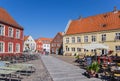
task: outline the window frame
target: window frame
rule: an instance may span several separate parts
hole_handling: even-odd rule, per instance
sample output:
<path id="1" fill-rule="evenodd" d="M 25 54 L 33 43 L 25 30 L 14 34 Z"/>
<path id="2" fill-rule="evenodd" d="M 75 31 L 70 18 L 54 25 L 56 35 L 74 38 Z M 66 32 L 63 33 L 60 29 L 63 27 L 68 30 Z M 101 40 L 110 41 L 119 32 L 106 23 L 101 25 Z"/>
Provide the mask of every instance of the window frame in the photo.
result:
<path id="1" fill-rule="evenodd" d="M 8 51 L 9 53 L 13 53 L 13 44 L 14 43 L 10 42 L 8 44 Z M 10 43 L 12 46 L 10 48 Z"/>
<path id="2" fill-rule="evenodd" d="M 88 36 L 84 36 L 84 42 L 88 42 Z"/>
<path id="3" fill-rule="evenodd" d="M 5 36 L 5 25 L 1 24 L 0 25 L 2 28 L 3 26 L 3 30 L 0 30 L 2 33 L 0 33 L 0 36 Z"/>
<path id="4" fill-rule="evenodd" d="M 72 37 L 72 43 L 75 43 L 75 37 Z"/>
<path id="5" fill-rule="evenodd" d="M 15 50 L 18 54 L 20 51 L 20 44 L 18 43 L 16 43 L 16 50 Z"/>
<path id="6" fill-rule="evenodd" d="M 14 34 L 14 29 L 11 27 L 9 27 L 8 30 L 8 37 L 15 37 L 13 36 Z M 12 29 L 12 31 L 9 30 Z"/>
<path id="7" fill-rule="evenodd" d="M 0 49 L 0 53 L 4 53 L 5 49 L 5 43 L 2 41 L 0 41 L 0 45 L 1 44 L 3 44 L 2 48 L 2 52 Z M 1 49 L 1 45 L 0 46 Z"/>
<path id="8" fill-rule="evenodd" d="M 81 37 L 77 37 L 77 43 L 80 43 L 81 41 Z"/>
<path id="9" fill-rule="evenodd" d="M 118 51 L 120 51 L 120 46 L 118 45 L 119 46 L 115 46 L 115 50 Z"/>
<path id="10" fill-rule="evenodd" d="M 115 38 L 116 40 L 120 40 L 120 31 L 119 33 L 115 33 Z"/>
<path id="11" fill-rule="evenodd" d="M 101 40 L 102 42 L 106 41 L 106 36 L 107 38 L 106 34 L 102 34 L 101 36 Z"/>
<path id="12" fill-rule="evenodd" d="M 66 43 L 69 43 L 69 38 L 66 38 Z"/>
<path id="13" fill-rule="evenodd" d="M 94 35 L 91 36 L 91 41 L 94 42 L 96 42 L 96 36 Z"/>
<path id="14" fill-rule="evenodd" d="M 20 30 L 18 29 L 16 29 L 16 38 L 19 39 L 20 39 Z M 17 31 L 18 31 L 18 32 L 17 33 Z"/>

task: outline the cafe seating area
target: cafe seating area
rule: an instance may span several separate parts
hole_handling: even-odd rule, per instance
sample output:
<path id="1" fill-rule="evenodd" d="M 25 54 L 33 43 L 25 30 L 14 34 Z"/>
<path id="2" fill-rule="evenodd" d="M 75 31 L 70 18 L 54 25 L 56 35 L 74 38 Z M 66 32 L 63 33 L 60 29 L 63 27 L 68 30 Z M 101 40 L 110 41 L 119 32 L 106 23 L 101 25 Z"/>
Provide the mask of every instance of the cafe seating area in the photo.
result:
<path id="1" fill-rule="evenodd" d="M 103 55 L 99 56 L 95 57 L 97 56 L 86 56 L 82 58 L 79 58 L 77 57 L 75 62 L 79 63 L 81 67 L 82 67 L 87 70 L 86 71 L 85 73 L 82 73 L 89 78 L 90 78 L 94 77 L 99 78 L 106 81 L 120 81 L 120 57 L 118 56 L 114 56 Z M 97 74 L 97 76 L 91 76 L 91 72 L 89 72 L 87 68 L 92 65 L 92 63 L 95 61 L 99 64 L 98 68 L 99 66 L 99 71 L 94 74 Z"/>
<path id="2" fill-rule="evenodd" d="M 27 62 L 33 60 L 35 60 L 39 58 L 38 54 L 34 55 L 36 54 L 31 55 L 25 54 L 22 55 L 18 57 L 19 56 L 13 56 L 9 57 L 8 61 L 6 58 L 8 58 L 8 56 L 4 57 L 6 56 L 1 57 L 0 66 L 0 81 L 20 81 L 26 77 L 30 76 L 30 75 L 34 74 L 35 70 L 36 72 L 36 67 L 35 69 L 34 64 L 26 63 Z"/>

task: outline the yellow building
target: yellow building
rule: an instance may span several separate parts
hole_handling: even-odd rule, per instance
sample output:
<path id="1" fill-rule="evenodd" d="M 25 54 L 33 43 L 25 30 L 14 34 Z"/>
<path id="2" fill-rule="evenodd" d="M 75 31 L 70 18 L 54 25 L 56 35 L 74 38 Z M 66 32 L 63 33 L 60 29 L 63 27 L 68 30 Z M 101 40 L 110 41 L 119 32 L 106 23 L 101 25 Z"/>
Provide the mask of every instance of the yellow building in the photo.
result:
<path id="1" fill-rule="evenodd" d="M 112 54 L 116 54 L 116 52 L 119 56 L 120 54 L 120 11 L 119 11 L 115 9 L 114 10 L 114 11 L 106 13 L 100 14 L 94 16 L 90 16 L 85 18 L 81 18 L 74 20 L 70 20 L 67 25 L 65 32 L 65 34 L 63 38 L 63 47 L 64 55 L 74 55 L 75 53 L 78 54 L 82 54 L 80 55 L 87 54 L 93 54 L 94 50 L 87 50 L 83 49 L 83 46 L 87 45 L 93 42 L 95 42 L 105 45 L 109 47 L 109 50 L 101 49 L 102 50 L 97 50 L 97 53 L 102 54 L 106 54 L 111 51 L 113 51 Z"/>

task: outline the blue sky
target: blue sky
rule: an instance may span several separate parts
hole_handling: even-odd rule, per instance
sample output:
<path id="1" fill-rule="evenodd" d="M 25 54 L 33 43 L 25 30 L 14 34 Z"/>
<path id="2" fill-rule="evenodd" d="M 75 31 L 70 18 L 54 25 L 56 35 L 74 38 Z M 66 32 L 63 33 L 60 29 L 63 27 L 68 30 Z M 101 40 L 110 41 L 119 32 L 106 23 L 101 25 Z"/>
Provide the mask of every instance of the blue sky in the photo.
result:
<path id="1" fill-rule="evenodd" d="M 73 20 L 78 18 L 79 16 L 86 17 L 93 15 L 95 15 L 103 13 L 112 11 L 114 6 L 116 6 L 120 11 L 120 1 L 118 0 L 0 0 L 0 7 L 2 7 L 6 9 L 10 14 L 20 25 L 24 27 L 24 35 L 30 35 L 34 38 L 44 37 L 53 38 L 56 34 L 58 32 L 62 32 L 64 31 L 69 20 L 71 19 Z"/>

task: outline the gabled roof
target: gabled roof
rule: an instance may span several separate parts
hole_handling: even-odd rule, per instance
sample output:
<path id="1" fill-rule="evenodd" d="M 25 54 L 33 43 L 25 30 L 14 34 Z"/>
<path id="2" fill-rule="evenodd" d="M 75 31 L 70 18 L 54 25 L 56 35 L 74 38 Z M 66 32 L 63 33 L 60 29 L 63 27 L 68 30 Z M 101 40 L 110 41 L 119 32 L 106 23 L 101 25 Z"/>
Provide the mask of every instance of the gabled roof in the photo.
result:
<path id="1" fill-rule="evenodd" d="M 6 24 L 11 25 L 9 26 L 18 27 L 16 28 L 24 29 L 11 17 L 7 11 L 0 7 L 0 22 Z"/>
<path id="2" fill-rule="evenodd" d="M 72 20 L 70 23 L 66 32 L 66 35 L 73 34 L 87 33 L 94 32 L 102 31 L 113 30 L 120 29 L 120 11 L 113 11 L 115 12 L 110 12 L 102 14 L 97 15 L 84 18 L 81 18 L 76 20 Z"/>
<path id="3" fill-rule="evenodd" d="M 55 36 L 51 42 L 51 43 L 55 40 L 56 40 L 57 35 L 61 35 L 59 36 L 63 37 L 63 32 L 58 32 Z"/>
<path id="4" fill-rule="evenodd" d="M 41 40 L 43 42 L 44 41 L 49 41 L 50 42 L 54 39 L 50 38 L 46 38 L 42 37 L 38 39 Z"/>
<path id="5" fill-rule="evenodd" d="M 26 41 L 27 40 L 29 36 L 24 36 L 24 41 Z"/>

